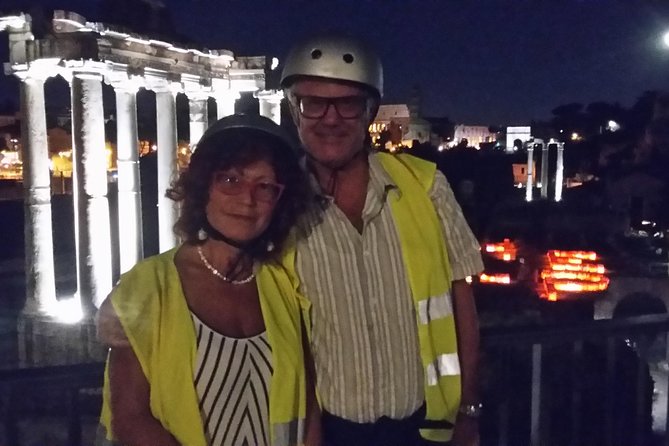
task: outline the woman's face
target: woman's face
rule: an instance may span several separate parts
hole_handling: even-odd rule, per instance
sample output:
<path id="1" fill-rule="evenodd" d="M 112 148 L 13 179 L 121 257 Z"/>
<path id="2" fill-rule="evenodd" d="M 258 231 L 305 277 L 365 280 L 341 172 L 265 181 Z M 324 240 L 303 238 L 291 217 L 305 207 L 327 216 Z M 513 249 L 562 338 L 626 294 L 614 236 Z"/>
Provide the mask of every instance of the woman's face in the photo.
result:
<path id="1" fill-rule="evenodd" d="M 215 172 L 209 187 L 209 199 L 206 206 L 206 216 L 213 227 L 227 237 L 240 242 L 246 242 L 254 239 L 261 235 L 267 228 L 271 221 L 274 209 L 283 189 L 282 185 L 277 184 L 275 171 L 271 163 L 266 158 L 252 162 L 242 167 L 233 167 Z"/>

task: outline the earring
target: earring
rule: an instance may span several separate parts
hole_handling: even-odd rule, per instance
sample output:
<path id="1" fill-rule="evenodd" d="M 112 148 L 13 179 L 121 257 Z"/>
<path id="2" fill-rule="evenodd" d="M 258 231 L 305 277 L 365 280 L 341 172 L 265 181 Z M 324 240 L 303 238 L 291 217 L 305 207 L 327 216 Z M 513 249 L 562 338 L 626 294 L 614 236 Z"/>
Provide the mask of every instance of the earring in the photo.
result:
<path id="1" fill-rule="evenodd" d="M 207 233 L 204 229 L 200 229 L 197 234 L 198 240 L 204 241 L 205 240 L 208 238 L 208 234 Z"/>
<path id="2" fill-rule="evenodd" d="M 275 248 L 275 246 L 273 242 L 269 241 L 267 244 L 266 249 L 267 252 L 272 252 Z"/>

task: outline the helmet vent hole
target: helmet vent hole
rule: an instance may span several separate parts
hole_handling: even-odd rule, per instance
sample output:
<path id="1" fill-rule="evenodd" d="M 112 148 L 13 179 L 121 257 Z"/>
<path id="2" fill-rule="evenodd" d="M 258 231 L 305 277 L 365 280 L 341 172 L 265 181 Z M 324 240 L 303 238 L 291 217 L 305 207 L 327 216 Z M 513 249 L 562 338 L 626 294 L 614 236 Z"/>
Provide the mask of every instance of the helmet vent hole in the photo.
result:
<path id="1" fill-rule="evenodd" d="M 353 63 L 354 59 L 353 55 L 352 55 L 349 53 L 345 54 L 344 54 L 342 58 L 343 58 L 344 62 L 349 63 L 347 64 Z"/>
<path id="2" fill-rule="evenodd" d="M 318 49 L 314 49 L 311 53 L 311 58 L 315 60 L 318 59 L 320 59 L 322 56 L 322 51 Z"/>

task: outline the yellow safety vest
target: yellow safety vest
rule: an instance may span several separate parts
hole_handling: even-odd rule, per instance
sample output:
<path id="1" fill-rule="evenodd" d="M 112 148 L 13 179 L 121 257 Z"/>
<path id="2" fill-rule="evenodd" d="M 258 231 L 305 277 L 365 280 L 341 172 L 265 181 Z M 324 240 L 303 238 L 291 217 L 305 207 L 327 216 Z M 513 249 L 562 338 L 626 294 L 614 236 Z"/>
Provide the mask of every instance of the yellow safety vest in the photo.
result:
<path id="1" fill-rule="evenodd" d="M 189 446 L 207 446 L 206 440 L 194 382 L 194 369 L 196 358 L 196 334 L 174 262 L 175 249 L 144 260 L 123 276 L 111 295 L 112 304 L 150 385 L 150 406 L 152 413 L 181 444 Z M 261 308 L 272 353 L 273 372 L 269 398 L 270 437 L 272 446 L 297 446 L 303 444 L 306 406 L 306 391 L 299 303 L 294 285 L 283 267 L 271 263 L 260 266 L 257 277 Z M 106 367 L 101 424 L 106 442 L 112 442 L 109 377 Z"/>
<path id="2" fill-rule="evenodd" d="M 407 272 L 414 303 L 422 363 L 425 371 L 426 419 L 430 421 L 447 421 L 454 424 L 459 409 L 461 394 L 460 365 L 458 356 L 455 325 L 451 295 L 451 271 L 442 227 L 429 194 L 435 176 L 436 166 L 432 163 L 407 155 L 394 155 L 379 153 L 377 157 L 398 188 L 399 194 L 389 193 L 390 206 L 400 239 L 405 268 Z M 421 429 L 422 438 L 438 442 L 448 442 L 452 435 L 452 428 L 436 429 Z"/>

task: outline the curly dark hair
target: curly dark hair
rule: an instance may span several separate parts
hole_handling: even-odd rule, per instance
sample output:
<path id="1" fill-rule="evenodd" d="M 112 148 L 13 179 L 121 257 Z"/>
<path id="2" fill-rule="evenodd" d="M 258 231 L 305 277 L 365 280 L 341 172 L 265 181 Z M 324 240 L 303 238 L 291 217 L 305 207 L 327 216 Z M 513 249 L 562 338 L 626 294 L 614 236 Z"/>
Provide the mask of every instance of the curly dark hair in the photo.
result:
<path id="1" fill-rule="evenodd" d="M 236 128 L 227 130 L 200 141 L 190 160 L 188 168 L 182 172 L 166 193 L 167 197 L 181 204 L 180 215 L 174 227 L 175 232 L 187 243 L 196 244 L 203 243 L 198 234 L 205 225 L 206 219 L 206 208 L 209 198 L 209 189 L 215 172 L 233 167 L 243 167 L 261 159 L 267 159 L 274 168 L 278 183 L 284 184 L 284 190 L 275 207 L 269 226 L 260 236 L 244 247 L 244 252 L 256 260 L 263 261 L 274 259 L 278 256 L 291 229 L 299 217 L 306 209 L 311 197 L 310 187 L 306 174 L 299 164 L 296 151 L 278 138 L 252 128 Z M 268 250 L 269 245 L 274 245 L 274 249 Z"/>

